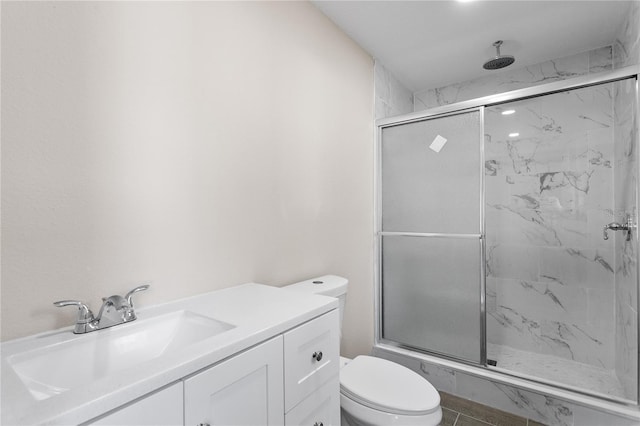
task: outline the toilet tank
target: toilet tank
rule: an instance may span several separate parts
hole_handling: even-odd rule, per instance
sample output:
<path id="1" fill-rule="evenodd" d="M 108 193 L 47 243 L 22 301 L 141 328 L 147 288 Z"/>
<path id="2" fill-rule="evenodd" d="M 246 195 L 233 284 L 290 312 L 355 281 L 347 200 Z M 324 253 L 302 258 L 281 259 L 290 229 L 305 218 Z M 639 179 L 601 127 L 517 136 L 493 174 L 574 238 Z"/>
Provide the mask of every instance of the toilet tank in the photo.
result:
<path id="1" fill-rule="evenodd" d="M 338 298 L 339 302 L 340 331 L 342 329 L 342 323 L 348 284 L 348 280 L 345 278 L 333 275 L 327 275 L 310 279 L 281 287 L 287 290 L 297 291 L 312 294 L 316 294 Z"/>

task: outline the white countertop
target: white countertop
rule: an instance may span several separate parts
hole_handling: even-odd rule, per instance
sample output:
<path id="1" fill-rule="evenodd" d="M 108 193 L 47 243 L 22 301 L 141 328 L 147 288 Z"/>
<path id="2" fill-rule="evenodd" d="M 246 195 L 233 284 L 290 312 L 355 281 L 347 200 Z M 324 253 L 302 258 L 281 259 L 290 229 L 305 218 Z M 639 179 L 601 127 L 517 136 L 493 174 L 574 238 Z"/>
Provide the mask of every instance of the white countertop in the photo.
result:
<path id="1" fill-rule="evenodd" d="M 234 325 L 233 329 L 191 345 L 183 351 L 161 357 L 105 377 L 88 386 L 71 389 L 60 394 L 40 401 L 35 399 L 7 362 L 10 356 L 41 347 L 84 337 L 72 333 L 72 326 L 2 343 L 1 348 L 1 389 L 0 400 L 1 422 L 4 426 L 46 424 L 78 424 L 87 421 L 209 366 L 245 349 L 338 307 L 338 299 L 289 291 L 280 288 L 250 283 L 143 309 L 137 311 L 138 321 L 175 311 L 186 310 Z"/>

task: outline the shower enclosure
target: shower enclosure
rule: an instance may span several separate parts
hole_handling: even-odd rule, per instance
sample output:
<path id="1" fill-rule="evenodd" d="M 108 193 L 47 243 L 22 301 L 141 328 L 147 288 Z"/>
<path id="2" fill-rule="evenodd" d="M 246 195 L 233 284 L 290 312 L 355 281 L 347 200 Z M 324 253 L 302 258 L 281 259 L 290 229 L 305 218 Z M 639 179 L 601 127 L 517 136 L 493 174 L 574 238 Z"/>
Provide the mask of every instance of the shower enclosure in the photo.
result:
<path id="1" fill-rule="evenodd" d="M 638 252 L 637 248 L 638 102 L 637 67 L 493 96 L 379 122 L 377 227 L 379 265 L 377 342 L 434 355 L 480 368 L 626 404 L 638 403 Z"/>

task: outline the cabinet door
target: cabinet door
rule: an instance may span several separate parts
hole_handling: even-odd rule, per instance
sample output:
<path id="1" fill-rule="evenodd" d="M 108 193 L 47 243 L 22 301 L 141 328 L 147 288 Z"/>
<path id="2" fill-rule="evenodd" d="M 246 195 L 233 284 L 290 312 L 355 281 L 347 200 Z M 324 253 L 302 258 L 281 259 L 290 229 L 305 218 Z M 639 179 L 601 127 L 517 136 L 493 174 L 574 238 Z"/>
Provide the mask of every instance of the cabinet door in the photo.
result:
<path id="1" fill-rule="evenodd" d="M 96 426 L 123 426 L 127 425 L 136 426 L 174 426 L 183 424 L 183 389 L 182 382 L 180 382 L 117 410 L 95 421 L 91 421 L 85 424 Z"/>
<path id="2" fill-rule="evenodd" d="M 287 412 L 330 379 L 339 374 L 339 314 L 337 309 L 295 328 L 284 335 L 285 382 L 285 408 Z"/>
<path id="3" fill-rule="evenodd" d="M 339 376 L 337 375 L 319 389 L 315 391 L 285 415 L 285 422 L 286 426 L 316 425 L 331 426 L 340 426 L 340 397 Z"/>
<path id="4" fill-rule="evenodd" d="M 218 425 L 280 425 L 284 423 L 283 356 L 283 337 L 279 336 L 216 365 L 184 381 L 184 391 L 185 425 L 194 426 L 201 424 Z"/>

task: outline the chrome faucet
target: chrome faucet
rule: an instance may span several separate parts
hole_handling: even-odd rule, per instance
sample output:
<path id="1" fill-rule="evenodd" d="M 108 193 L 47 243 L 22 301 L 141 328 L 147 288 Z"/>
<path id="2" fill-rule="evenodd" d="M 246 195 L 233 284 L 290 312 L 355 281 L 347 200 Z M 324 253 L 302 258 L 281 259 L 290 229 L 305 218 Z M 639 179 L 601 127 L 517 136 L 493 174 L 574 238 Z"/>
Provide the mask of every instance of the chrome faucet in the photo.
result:
<path id="1" fill-rule="evenodd" d="M 77 320 L 74 329 L 74 334 L 82 334 L 101 329 L 128 322 L 133 321 L 137 318 L 134 309 L 132 297 L 135 293 L 148 289 L 150 285 L 146 284 L 137 287 L 130 291 L 123 297 L 118 295 L 114 295 L 107 298 L 103 298 L 103 303 L 97 317 L 94 317 L 94 315 L 87 305 L 82 302 L 74 300 L 65 300 L 54 302 L 54 305 L 58 307 L 71 306 L 77 306 L 79 310 Z"/>

